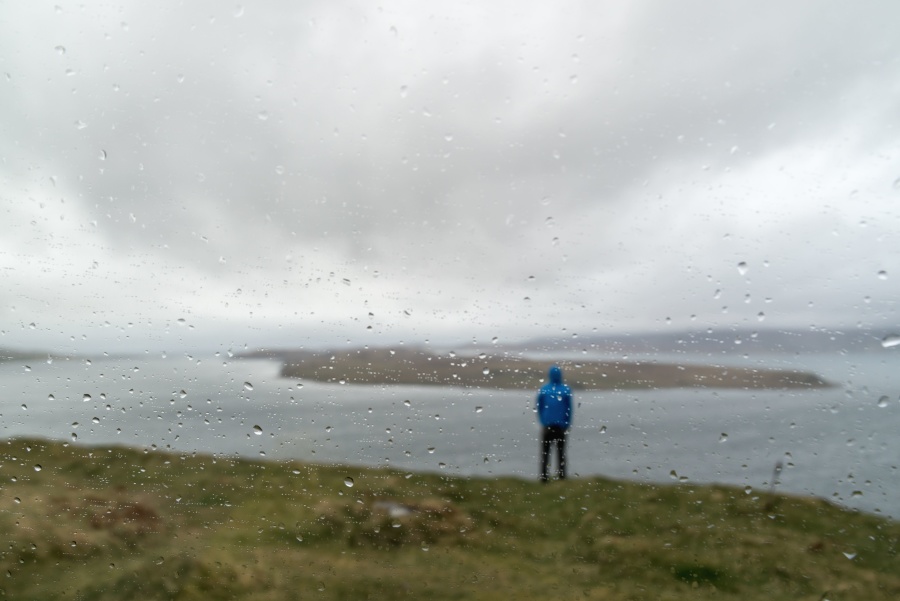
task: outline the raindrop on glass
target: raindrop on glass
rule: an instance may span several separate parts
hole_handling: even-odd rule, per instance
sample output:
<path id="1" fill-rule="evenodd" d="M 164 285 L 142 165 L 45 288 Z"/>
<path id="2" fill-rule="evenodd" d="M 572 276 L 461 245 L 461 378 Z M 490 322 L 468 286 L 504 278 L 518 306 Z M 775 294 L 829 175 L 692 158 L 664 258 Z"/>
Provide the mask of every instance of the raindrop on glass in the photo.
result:
<path id="1" fill-rule="evenodd" d="M 881 342 L 882 348 L 889 348 L 894 347 L 900 345 L 900 335 L 892 334 L 885 337 Z"/>
<path id="2" fill-rule="evenodd" d="M 248 391 L 252 391 L 253 390 L 253 386 L 252 383 L 248 382 L 244 382 L 243 387 L 244 385 L 244 389 Z"/>
<path id="3" fill-rule="evenodd" d="M 344 482 L 345 486 L 349 487 L 353 487 L 354 486 L 354 482 L 352 478 L 348 476 L 349 477 L 345 477 Z"/>
<path id="4" fill-rule="evenodd" d="M 890 400 L 888 396 L 881 396 L 878 401 L 877 406 L 880 408 L 884 408 L 888 406 Z"/>
<path id="5" fill-rule="evenodd" d="M 740 275 L 744 275 L 746 274 L 748 269 L 747 264 L 746 262 L 739 262 L 737 266 L 738 271 Z"/>
<path id="6" fill-rule="evenodd" d="M 259 425 L 255 425 L 254 424 L 253 429 L 254 434 L 259 435 L 261 435 L 263 431 L 261 427 Z"/>

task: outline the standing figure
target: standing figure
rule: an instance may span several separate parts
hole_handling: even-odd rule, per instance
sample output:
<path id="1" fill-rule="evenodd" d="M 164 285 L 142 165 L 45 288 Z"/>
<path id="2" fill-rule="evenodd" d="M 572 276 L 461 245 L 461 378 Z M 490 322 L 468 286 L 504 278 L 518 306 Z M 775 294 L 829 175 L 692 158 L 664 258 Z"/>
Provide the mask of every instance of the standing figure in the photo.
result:
<path id="1" fill-rule="evenodd" d="M 543 428 L 542 432 L 540 470 L 540 479 L 543 483 L 548 481 L 551 446 L 555 445 L 557 450 L 558 464 L 558 476 L 561 480 L 566 478 L 566 435 L 571 423 L 573 410 L 571 389 L 563 383 L 562 372 L 561 368 L 555 365 L 549 369 L 549 382 L 542 387 L 537 395 L 536 408 L 540 423 Z"/>

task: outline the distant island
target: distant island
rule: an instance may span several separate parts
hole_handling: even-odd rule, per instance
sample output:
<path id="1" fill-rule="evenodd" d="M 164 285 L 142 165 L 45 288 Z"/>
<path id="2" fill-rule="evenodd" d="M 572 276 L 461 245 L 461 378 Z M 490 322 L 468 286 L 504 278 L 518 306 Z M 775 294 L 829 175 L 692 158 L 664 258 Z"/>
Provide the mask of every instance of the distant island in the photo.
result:
<path id="1" fill-rule="evenodd" d="M 534 389 L 544 381 L 550 361 L 503 355 L 462 356 L 454 353 L 438 354 L 418 349 L 369 348 L 335 351 L 263 350 L 239 354 L 238 358 L 263 358 L 281 360 L 281 377 L 321 382 L 374 385 L 425 385 L 501 389 Z M 717 365 L 699 365 L 641 361 L 584 361 L 562 360 L 557 363 L 563 367 L 567 383 L 575 389 L 592 390 L 683 388 L 756 389 L 812 389 L 830 387 L 834 385 L 814 373 L 792 370 L 745 368 Z"/>
<path id="2" fill-rule="evenodd" d="M 46 352 L 27 350 L 16 350 L 5 348 L 0 348 L 0 363 L 5 362 L 17 362 L 41 360 L 46 360 L 49 358 L 53 358 L 54 356 Z"/>

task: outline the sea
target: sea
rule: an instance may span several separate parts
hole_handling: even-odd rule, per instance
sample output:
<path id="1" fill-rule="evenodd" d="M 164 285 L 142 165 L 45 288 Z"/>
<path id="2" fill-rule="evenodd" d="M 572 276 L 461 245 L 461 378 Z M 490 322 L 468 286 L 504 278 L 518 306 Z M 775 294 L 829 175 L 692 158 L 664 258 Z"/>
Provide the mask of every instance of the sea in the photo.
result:
<path id="1" fill-rule="evenodd" d="M 147 355 L 133 358 L 53 359 L 0 363 L 0 438 L 37 437 L 64 441 L 73 445 L 124 445 L 153 451 L 158 450 L 347 465 L 348 476 L 356 466 L 385 466 L 411 472 L 433 472 L 472 477 L 513 476 L 532 480 L 537 477 L 539 445 L 533 391 L 502 391 L 467 387 L 383 386 L 301 381 L 281 378 L 276 361 L 235 359 L 222 352 L 205 355 Z M 669 361 L 742 367 L 813 370 L 835 385 L 831 388 L 808 390 L 671 389 L 575 392 L 576 409 L 568 447 L 570 477 L 598 476 L 653 483 L 723 483 L 740 487 L 748 496 L 767 491 L 816 496 L 847 507 L 900 520 L 900 348 L 860 353 L 687 356 L 630 356 L 626 360 Z M 624 359 L 623 357 L 578 354 L 580 359 Z"/>

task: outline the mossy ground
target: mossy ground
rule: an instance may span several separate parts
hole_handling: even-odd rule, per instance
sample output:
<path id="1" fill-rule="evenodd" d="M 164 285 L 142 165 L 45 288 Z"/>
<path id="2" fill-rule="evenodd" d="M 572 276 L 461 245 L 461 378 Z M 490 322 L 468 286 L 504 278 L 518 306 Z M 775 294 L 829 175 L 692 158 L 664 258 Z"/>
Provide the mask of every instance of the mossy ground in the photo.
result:
<path id="1" fill-rule="evenodd" d="M 261 599 L 742 599 L 789 600 L 894 599 L 900 597 L 899 524 L 876 516 L 847 511 L 817 499 L 776 496 L 724 486 L 651 485 L 592 478 L 542 484 L 513 478 L 476 479 L 365 468 L 177 454 L 126 448 L 88 448 L 38 440 L 13 440 L 0 443 L 0 577 L 0 595 L 12 599 Z"/>

